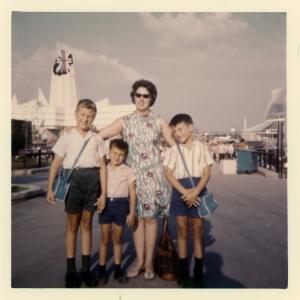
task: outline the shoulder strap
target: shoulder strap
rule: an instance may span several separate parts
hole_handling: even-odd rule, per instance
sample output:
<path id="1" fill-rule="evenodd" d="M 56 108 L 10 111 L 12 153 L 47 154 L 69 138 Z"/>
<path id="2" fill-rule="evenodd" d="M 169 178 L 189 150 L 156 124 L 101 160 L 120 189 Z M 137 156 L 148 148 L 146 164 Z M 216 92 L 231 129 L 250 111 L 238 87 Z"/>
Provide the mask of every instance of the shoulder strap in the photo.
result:
<path id="1" fill-rule="evenodd" d="M 179 143 L 176 143 L 177 148 L 183 163 L 185 169 L 189 178 L 190 182 L 193 187 L 194 188 L 195 188 L 195 184 L 188 169 L 187 165 L 182 152 L 180 148 Z"/>
<path id="2" fill-rule="evenodd" d="M 71 168 L 66 177 L 66 181 L 68 181 L 78 161 L 81 155 L 88 143 L 92 136 L 90 137 L 85 141 L 84 142 L 74 162 Z"/>

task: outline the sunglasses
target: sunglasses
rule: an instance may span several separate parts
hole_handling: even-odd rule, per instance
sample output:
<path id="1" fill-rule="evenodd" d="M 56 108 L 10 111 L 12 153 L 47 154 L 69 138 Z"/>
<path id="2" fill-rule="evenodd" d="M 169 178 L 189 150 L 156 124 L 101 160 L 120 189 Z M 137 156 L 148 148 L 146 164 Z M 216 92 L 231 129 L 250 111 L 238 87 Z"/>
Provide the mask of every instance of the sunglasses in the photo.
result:
<path id="1" fill-rule="evenodd" d="M 145 94 L 135 93 L 135 97 L 139 98 L 144 97 L 142 98 L 146 99 L 150 98 L 150 94 Z"/>

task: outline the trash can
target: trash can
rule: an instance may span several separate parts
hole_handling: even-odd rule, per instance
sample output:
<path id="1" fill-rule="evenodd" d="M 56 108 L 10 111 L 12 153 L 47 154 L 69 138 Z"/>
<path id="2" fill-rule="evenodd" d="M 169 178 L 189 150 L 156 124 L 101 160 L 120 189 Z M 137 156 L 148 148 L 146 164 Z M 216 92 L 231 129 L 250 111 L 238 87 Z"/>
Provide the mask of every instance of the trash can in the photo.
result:
<path id="1" fill-rule="evenodd" d="M 237 159 L 237 173 L 252 173 L 257 172 L 258 166 L 258 152 L 254 150 L 237 148 L 239 149 L 236 149 Z"/>

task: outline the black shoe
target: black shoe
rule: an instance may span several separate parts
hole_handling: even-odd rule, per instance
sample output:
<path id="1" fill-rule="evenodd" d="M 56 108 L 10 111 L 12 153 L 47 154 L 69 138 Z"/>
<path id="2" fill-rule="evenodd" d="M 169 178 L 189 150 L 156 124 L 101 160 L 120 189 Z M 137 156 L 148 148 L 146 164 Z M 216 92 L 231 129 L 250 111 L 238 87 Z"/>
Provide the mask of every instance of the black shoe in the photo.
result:
<path id="1" fill-rule="evenodd" d="M 106 270 L 104 273 L 100 273 L 100 271 L 98 276 L 99 284 L 101 286 L 102 286 L 106 285 L 108 281 L 108 276 Z"/>
<path id="2" fill-rule="evenodd" d="M 81 281 L 79 277 L 76 272 L 71 272 L 73 273 L 67 273 L 65 276 L 65 287 L 68 288 L 79 288 L 81 285 Z"/>
<path id="3" fill-rule="evenodd" d="M 194 278 L 193 281 L 193 288 L 205 288 L 204 282 L 203 279 L 198 279 Z"/>
<path id="4" fill-rule="evenodd" d="M 117 279 L 119 283 L 124 284 L 128 283 L 128 277 L 127 277 L 125 272 L 122 270 L 118 272 L 115 272 L 114 274 L 114 278 L 116 281 Z"/>
<path id="5" fill-rule="evenodd" d="M 203 280 L 203 267 L 204 259 L 202 258 L 198 258 L 196 257 L 194 258 L 195 262 L 194 269 L 193 286 L 195 288 L 202 288 L 204 287 Z"/>
<path id="6" fill-rule="evenodd" d="M 81 280 L 87 285 L 85 286 L 92 287 L 96 287 L 99 283 L 99 281 L 94 277 L 93 276 L 91 272 L 89 271 L 85 271 L 87 272 L 83 272 L 81 276 Z"/>
<path id="7" fill-rule="evenodd" d="M 184 288 L 189 288 L 190 283 L 189 282 L 189 278 L 187 277 L 183 277 L 179 276 L 177 280 L 177 283 L 179 287 Z"/>
<path id="8" fill-rule="evenodd" d="M 188 270 L 184 270 L 186 271 L 182 271 L 182 273 L 178 273 L 177 278 L 177 283 L 179 287 L 184 288 L 188 288 L 190 287 L 190 283 Z"/>
<path id="9" fill-rule="evenodd" d="M 184 288 L 188 288 L 189 286 L 189 269 L 188 258 L 179 258 L 178 261 L 177 279 L 177 283 L 180 287 Z"/>

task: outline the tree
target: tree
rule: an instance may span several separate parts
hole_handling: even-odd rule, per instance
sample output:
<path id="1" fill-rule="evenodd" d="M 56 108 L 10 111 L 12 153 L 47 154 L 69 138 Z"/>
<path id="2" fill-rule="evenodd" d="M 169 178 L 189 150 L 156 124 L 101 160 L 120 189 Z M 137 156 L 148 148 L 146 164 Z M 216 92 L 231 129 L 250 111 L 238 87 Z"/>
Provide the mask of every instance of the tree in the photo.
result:
<path id="1" fill-rule="evenodd" d="M 19 151 L 19 150 L 23 149 L 27 147 L 31 147 L 32 141 L 32 123 L 29 121 L 12 119 L 11 124 L 11 151 L 12 155 L 17 155 Z"/>

